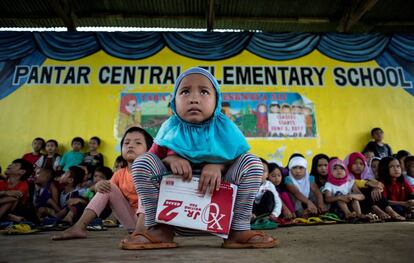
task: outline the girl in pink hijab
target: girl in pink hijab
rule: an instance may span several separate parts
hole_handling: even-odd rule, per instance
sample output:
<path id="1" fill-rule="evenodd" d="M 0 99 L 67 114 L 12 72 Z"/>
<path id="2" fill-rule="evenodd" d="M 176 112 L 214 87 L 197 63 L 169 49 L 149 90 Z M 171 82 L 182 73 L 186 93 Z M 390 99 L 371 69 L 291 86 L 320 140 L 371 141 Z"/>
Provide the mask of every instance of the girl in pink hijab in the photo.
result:
<path id="1" fill-rule="evenodd" d="M 336 204 L 339 208 L 345 215 L 346 219 L 360 218 L 365 217 L 362 213 L 359 201 L 361 201 L 365 199 L 364 195 L 360 191 L 357 186 L 354 179 L 349 179 L 349 173 L 347 168 L 341 160 L 337 159 L 334 159 L 329 162 L 328 167 L 328 176 L 327 181 L 322 190 L 323 194 L 327 203 L 332 203 Z"/>

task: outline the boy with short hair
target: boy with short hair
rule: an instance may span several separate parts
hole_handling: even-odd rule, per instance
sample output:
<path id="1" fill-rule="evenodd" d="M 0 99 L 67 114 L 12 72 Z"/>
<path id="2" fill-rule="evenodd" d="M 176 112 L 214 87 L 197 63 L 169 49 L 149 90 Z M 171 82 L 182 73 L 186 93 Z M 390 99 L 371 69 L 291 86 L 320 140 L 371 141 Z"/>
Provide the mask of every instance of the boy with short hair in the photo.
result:
<path id="1" fill-rule="evenodd" d="M 22 158 L 30 163 L 34 166 L 37 161 L 38 161 L 41 156 L 42 158 L 41 150 L 45 148 L 45 141 L 43 138 L 37 137 L 32 142 L 32 147 L 33 151 L 29 153 L 24 154 Z"/>
<path id="2" fill-rule="evenodd" d="M 13 213 L 24 209 L 27 205 L 29 197 L 29 187 L 27 182 L 27 178 L 32 174 L 33 170 L 32 164 L 27 161 L 23 159 L 16 159 L 8 166 L 5 172 L 6 180 L 0 182 L 0 218 L 6 215 L 11 215 L 17 217 Z"/>
<path id="3" fill-rule="evenodd" d="M 371 130 L 371 136 L 374 140 L 375 141 L 370 141 L 366 146 L 363 152 L 367 151 L 371 151 L 375 153 L 373 154 L 377 157 L 384 158 L 382 157 L 392 156 L 392 152 L 391 147 L 387 144 L 383 142 L 384 134 L 383 130 L 381 128 L 377 127 Z"/>
<path id="4" fill-rule="evenodd" d="M 406 181 L 413 187 L 414 187 L 414 156 L 411 155 L 411 156 L 406 157 L 404 162 L 406 173 L 406 175 L 404 175 Z"/>
<path id="5" fill-rule="evenodd" d="M 79 165 L 82 161 L 84 157 L 84 155 L 81 151 L 81 150 L 84 146 L 84 140 L 80 137 L 77 137 L 73 138 L 71 143 L 72 149 L 72 151 L 65 152 L 59 164 L 59 166 L 64 172 L 68 172 L 69 167 Z"/>

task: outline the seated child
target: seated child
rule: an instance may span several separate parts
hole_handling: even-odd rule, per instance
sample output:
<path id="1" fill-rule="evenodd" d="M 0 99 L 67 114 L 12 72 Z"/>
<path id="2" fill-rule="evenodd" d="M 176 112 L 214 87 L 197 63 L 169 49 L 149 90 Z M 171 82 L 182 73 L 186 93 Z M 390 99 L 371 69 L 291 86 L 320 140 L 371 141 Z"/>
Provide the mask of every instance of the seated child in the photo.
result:
<path id="1" fill-rule="evenodd" d="M 30 163 L 34 166 L 35 164 L 42 155 L 41 152 L 44 148 L 45 146 L 45 142 L 43 138 L 37 137 L 32 142 L 32 147 L 33 151 L 29 153 L 24 154 L 22 158 Z"/>
<path id="2" fill-rule="evenodd" d="M 269 163 L 269 173 L 268 180 L 274 184 L 281 200 L 282 202 L 282 209 L 281 211 L 283 218 L 290 219 L 292 219 L 296 217 L 295 212 L 295 207 L 293 202 L 286 188 L 286 186 L 283 181 L 282 172 L 283 174 L 282 168 L 275 163 Z M 280 220 L 278 220 L 278 223 L 280 223 Z"/>
<path id="3" fill-rule="evenodd" d="M 112 170 L 108 167 L 104 166 L 99 166 L 101 167 L 97 167 L 94 172 L 93 177 L 92 185 L 88 188 L 84 196 L 86 197 L 89 202 L 93 197 L 97 191 L 96 190 L 96 184 L 101 181 L 106 180 L 110 180 L 113 174 Z"/>
<path id="4" fill-rule="evenodd" d="M 326 212 L 326 207 L 323 201 L 323 198 L 318 186 L 316 185 L 314 177 L 309 175 L 307 171 L 307 161 L 303 157 L 297 156 L 292 158 L 289 162 L 288 166 L 289 170 L 289 176 L 286 177 L 284 181 L 288 190 L 291 194 L 292 199 L 295 205 L 295 212 L 297 216 L 302 216 L 317 215 L 320 213 Z"/>
<path id="5" fill-rule="evenodd" d="M 70 225 L 75 222 L 76 222 L 82 213 L 87 203 L 86 199 L 84 199 L 79 191 L 80 187 L 79 187 L 83 180 L 85 175 L 85 173 L 83 169 L 77 166 L 71 166 L 60 179 L 60 183 L 64 186 L 64 188 L 60 195 L 59 201 L 61 209 L 56 215 L 57 218 L 66 223 Z"/>
<path id="6" fill-rule="evenodd" d="M 371 129 L 371 136 L 374 140 L 375 141 L 370 141 L 366 146 L 364 150 L 364 152 L 368 151 L 372 151 L 376 157 L 380 157 L 381 158 L 393 155 L 391 147 L 387 144 L 383 142 L 384 137 L 384 133 L 382 129 L 378 127 Z"/>
<path id="7" fill-rule="evenodd" d="M 405 164 L 406 174 L 404 177 L 407 182 L 413 187 L 414 187 L 414 156 L 408 156 L 405 160 Z"/>
<path id="8" fill-rule="evenodd" d="M 95 136 L 91 138 L 90 139 L 88 144 L 89 148 L 89 151 L 85 153 L 83 160 L 83 162 L 88 168 L 91 174 L 94 174 L 94 171 L 97 167 L 104 166 L 104 158 L 102 154 L 98 152 L 98 149 L 101 143 L 101 141 L 99 137 Z"/>
<path id="9" fill-rule="evenodd" d="M 395 157 L 395 158 L 399 160 L 401 167 L 403 177 L 404 176 L 407 174 L 405 167 L 405 160 L 408 156 L 412 155 L 407 151 L 405 150 L 401 150 L 399 151 L 398 151 Z"/>
<path id="10" fill-rule="evenodd" d="M 349 180 L 355 180 L 356 184 L 361 191 L 365 198 L 361 203 L 361 208 L 363 213 L 368 213 L 372 210 L 376 214 L 383 220 L 391 219 L 388 213 L 384 212 L 383 209 L 388 206 L 388 202 L 383 197 L 383 184 L 375 179 L 373 175 L 369 171 L 369 169 L 365 157 L 362 153 L 358 152 L 354 152 L 345 157 L 344 163 L 348 169 L 349 173 Z"/>
<path id="11" fill-rule="evenodd" d="M 370 178 L 374 178 L 375 180 L 379 181 L 378 168 L 379 163 L 381 159 L 382 158 L 377 157 L 373 157 L 368 164 L 369 174 L 370 172 Z"/>
<path id="12" fill-rule="evenodd" d="M 143 129 L 136 127 L 131 127 L 125 133 L 121 141 L 121 150 L 123 158 L 128 162 L 127 167 L 117 170 L 110 180 L 102 180 L 97 183 L 95 187 L 96 193 L 86 208 L 79 220 L 70 228 L 66 230 L 61 234 L 52 237 L 53 240 L 62 240 L 80 238 L 86 238 L 87 234 L 86 226 L 102 213 L 108 204 L 117 218 L 126 230 L 142 229 L 143 225 L 143 217 L 142 210 L 134 185 L 130 171 L 132 163 L 135 159 L 146 152 L 152 144 L 152 137 Z M 94 173 L 99 172 L 99 167 Z"/>
<path id="13" fill-rule="evenodd" d="M 36 167 L 46 168 L 51 170 L 53 171 L 57 171 L 58 169 L 61 157 L 57 152 L 58 148 L 58 142 L 55 140 L 51 139 L 46 142 L 46 148 L 45 146 L 46 154 L 47 155 L 42 155 L 36 163 Z"/>
<path id="14" fill-rule="evenodd" d="M 340 159 L 334 159 L 329 162 L 328 169 L 328 176 L 327 181 L 325 185 L 322 189 L 325 199 L 327 203 L 333 203 L 337 205 L 344 214 L 346 219 L 359 218 L 365 218 L 365 215 L 362 214 L 361 209 L 359 202 L 360 201 L 365 199 L 364 195 L 361 192 L 356 185 L 353 179 L 348 180 L 349 175 L 346 167 Z M 353 207 L 352 208 L 353 212 L 351 212 L 349 206 Z M 335 210 L 332 206 L 331 210 Z"/>
<path id="15" fill-rule="evenodd" d="M 74 137 L 76 138 L 73 138 L 71 143 L 72 151 L 69 151 L 63 154 L 62 158 L 59 164 L 59 169 L 61 169 L 65 172 L 68 171 L 69 167 L 80 165 L 82 161 L 84 156 L 85 155 L 81 152 L 81 150 L 84 146 L 84 141 L 83 139 L 79 137 Z"/>
<path id="16" fill-rule="evenodd" d="M 323 154 L 318 154 L 313 157 L 312 161 L 312 165 L 310 175 L 314 176 L 315 178 L 315 182 L 318 186 L 319 188 L 323 187 L 327 180 L 328 172 L 328 168 L 329 158 L 327 155 Z"/>
<path id="17" fill-rule="evenodd" d="M 381 160 L 379 166 L 379 174 L 383 181 L 385 187 L 384 190 L 384 195 L 388 200 L 393 210 L 397 212 L 401 216 L 394 215 L 393 219 L 401 221 L 405 220 L 406 215 L 411 217 L 414 212 L 414 188 L 409 185 L 402 175 L 400 164 L 397 158 L 390 157 L 386 157 Z"/>
<path id="18" fill-rule="evenodd" d="M 262 178 L 262 183 L 260 186 L 259 190 L 256 194 L 255 199 L 253 205 L 253 211 L 252 218 L 266 214 L 270 214 L 269 218 L 275 222 L 281 214 L 282 202 L 279 196 L 273 183 L 267 180 L 269 172 L 268 171 L 268 162 L 261 158 L 263 164 L 264 170 Z"/>
<path id="19" fill-rule="evenodd" d="M 123 158 L 121 154 L 120 156 L 118 156 L 115 160 L 113 168 L 113 172 L 115 172 L 119 170 L 120 169 L 127 167 L 127 163 Z"/>
<path id="20" fill-rule="evenodd" d="M 53 181 L 53 171 L 49 169 L 45 168 L 37 168 L 36 171 L 35 185 L 34 206 L 36 211 L 37 219 L 41 222 L 43 218 L 48 217 L 54 217 L 59 210 L 60 212 L 59 199 L 59 192 Z"/>
<path id="21" fill-rule="evenodd" d="M 238 186 L 234 208 L 234 214 L 228 239 L 224 239 L 223 248 L 267 248 L 276 246 L 278 241 L 264 233 L 250 230 L 250 222 L 254 198 L 259 188 L 263 171 L 263 165 L 257 157 L 248 153 L 249 147 L 242 133 L 233 122 L 221 112 L 222 97 L 218 82 L 211 73 L 201 68 L 191 68 L 182 73 L 176 80 L 170 106 L 174 114 L 162 124 L 150 151 L 136 159 L 132 166 L 132 174 L 137 191 L 145 210 L 145 222 L 146 232 L 136 229 L 130 237 L 122 241 L 120 245 L 123 249 L 169 248 L 178 246 L 173 242 L 175 227 L 163 224 L 156 224 L 155 219 L 160 181 L 154 183 L 150 177 L 165 173 L 169 170 L 176 175 L 182 176 L 184 180 L 191 180 L 194 167 L 201 168 L 201 173 L 198 188 L 201 194 L 211 194 L 219 189 L 222 179 Z"/>
<path id="22" fill-rule="evenodd" d="M 24 216 L 24 210 L 26 210 L 29 198 L 29 187 L 26 179 L 32 174 L 33 170 L 33 165 L 27 161 L 23 159 L 16 159 L 8 166 L 5 172 L 6 180 L 0 181 L 0 220 L 7 219 L 5 220 L 20 221 L 24 218 L 21 217 Z"/>

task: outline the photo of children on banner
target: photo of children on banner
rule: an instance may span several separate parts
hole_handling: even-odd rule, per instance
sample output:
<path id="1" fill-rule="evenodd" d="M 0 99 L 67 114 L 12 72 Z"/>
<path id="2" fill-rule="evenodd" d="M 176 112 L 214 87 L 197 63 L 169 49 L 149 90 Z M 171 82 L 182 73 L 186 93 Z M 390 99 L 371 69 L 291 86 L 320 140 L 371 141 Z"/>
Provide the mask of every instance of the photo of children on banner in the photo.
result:
<path id="1" fill-rule="evenodd" d="M 169 172 L 180 178 L 181 182 L 186 181 L 194 184 L 193 171 L 197 168 L 201 169 L 201 175 L 192 192 L 212 198 L 231 183 L 237 186 L 237 191 L 233 211 L 233 217 L 228 235 L 221 246 L 225 248 L 270 248 L 278 245 L 278 240 L 264 233 L 250 230 L 250 222 L 254 198 L 259 188 L 263 171 L 263 166 L 259 158 L 247 152 L 250 147 L 238 127 L 221 112 L 222 96 L 218 82 L 211 73 L 201 68 L 190 68 L 181 74 L 176 81 L 171 101 L 171 108 L 174 114 L 164 123 L 159 131 L 149 152 L 137 158 L 132 165 L 132 174 L 135 186 L 145 211 L 145 232 L 137 228 L 128 238 L 121 241 L 120 247 L 124 249 L 140 249 L 171 248 L 179 246 L 174 241 L 174 233 L 177 227 L 160 222 L 157 209 L 160 192 L 160 184 L 171 184 L 177 182 L 170 179 L 165 180 L 160 176 Z M 173 217 L 179 213 L 174 208 L 181 206 L 180 189 L 176 188 L 176 198 L 160 204 L 169 207 L 170 211 L 169 215 Z M 209 212 L 209 216 L 213 216 L 217 219 L 218 209 Z M 159 176 L 159 180 L 151 180 L 155 176 Z M 213 202 L 209 205 L 217 207 Z M 188 225 L 192 229 L 195 225 Z M 179 231 L 186 231 L 182 227 Z M 190 233 L 195 231 L 190 229 Z"/>

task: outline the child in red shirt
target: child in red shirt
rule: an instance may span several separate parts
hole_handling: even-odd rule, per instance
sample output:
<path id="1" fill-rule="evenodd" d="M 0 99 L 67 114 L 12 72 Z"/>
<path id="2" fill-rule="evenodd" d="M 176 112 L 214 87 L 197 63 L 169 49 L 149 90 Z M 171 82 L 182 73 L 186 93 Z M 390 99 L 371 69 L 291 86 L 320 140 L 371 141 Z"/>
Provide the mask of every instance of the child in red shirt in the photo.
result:
<path id="1" fill-rule="evenodd" d="M 23 219 L 20 217 L 15 215 L 14 212 L 18 213 L 19 210 L 24 210 L 28 203 L 29 195 L 29 188 L 28 184 L 26 180 L 33 172 L 33 168 L 32 164 L 27 161 L 23 159 L 16 159 L 9 165 L 5 172 L 5 174 L 7 179 L 3 181 L 0 181 L 0 219 L 6 216 L 9 217 L 6 219 L 14 218 L 18 218 Z"/>
<path id="2" fill-rule="evenodd" d="M 388 199 L 389 203 L 394 210 L 403 217 L 406 216 L 411 216 L 412 212 L 414 212 L 414 188 L 409 185 L 402 175 L 402 171 L 400 163 L 396 158 L 392 157 L 386 157 L 380 160 L 379 167 L 379 178 L 383 181 L 384 185 L 384 196 Z"/>

